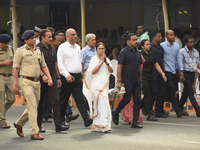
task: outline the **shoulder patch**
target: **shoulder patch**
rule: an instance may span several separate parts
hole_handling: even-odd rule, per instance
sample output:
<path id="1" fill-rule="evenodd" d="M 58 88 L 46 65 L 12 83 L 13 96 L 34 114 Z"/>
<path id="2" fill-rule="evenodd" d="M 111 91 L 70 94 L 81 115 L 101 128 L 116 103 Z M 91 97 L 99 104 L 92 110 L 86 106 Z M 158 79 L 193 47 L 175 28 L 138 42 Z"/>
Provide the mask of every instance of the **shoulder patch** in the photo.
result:
<path id="1" fill-rule="evenodd" d="M 28 46 L 25 47 L 28 51 L 29 47 Z"/>

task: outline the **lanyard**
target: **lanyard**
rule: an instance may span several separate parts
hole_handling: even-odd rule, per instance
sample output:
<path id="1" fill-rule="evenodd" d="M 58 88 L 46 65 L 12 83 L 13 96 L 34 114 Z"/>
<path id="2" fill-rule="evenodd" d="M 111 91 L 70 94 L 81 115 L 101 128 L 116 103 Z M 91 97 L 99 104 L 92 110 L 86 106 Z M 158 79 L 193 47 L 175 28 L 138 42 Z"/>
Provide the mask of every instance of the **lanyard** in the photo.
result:
<path id="1" fill-rule="evenodd" d="M 190 54 L 189 50 L 185 47 L 187 46 L 184 47 L 191 58 L 193 61 L 194 56 Z"/>

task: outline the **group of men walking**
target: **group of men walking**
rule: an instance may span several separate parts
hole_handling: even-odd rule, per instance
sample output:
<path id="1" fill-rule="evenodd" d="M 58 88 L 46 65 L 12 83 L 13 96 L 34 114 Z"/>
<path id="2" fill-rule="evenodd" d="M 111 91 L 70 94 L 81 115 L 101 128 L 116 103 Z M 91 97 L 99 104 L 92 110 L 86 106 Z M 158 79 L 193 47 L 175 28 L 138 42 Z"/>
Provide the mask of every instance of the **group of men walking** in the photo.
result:
<path id="1" fill-rule="evenodd" d="M 25 31 L 22 37 L 26 44 L 16 50 L 15 56 L 12 49 L 8 45 L 11 37 L 5 34 L 0 35 L 0 109 L 0 124 L 1 128 L 10 128 L 6 121 L 5 112 L 11 107 L 15 100 L 15 94 L 19 94 L 19 85 L 27 101 L 27 108 L 14 124 L 19 136 L 24 137 L 22 128 L 29 119 L 31 130 L 31 139 L 40 140 L 44 139 L 38 132 L 45 132 L 42 128 L 42 121 L 43 104 L 46 93 L 52 106 L 54 115 L 53 115 L 56 132 L 68 130 L 70 126 L 65 123 L 66 110 L 70 95 L 73 94 L 77 107 L 84 121 L 85 128 L 90 126 L 93 121 L 88 114 L 88 106 L 82 91 L 84 76 L 91 58 L 97 53 L 95 48 L 96 42 L 94 34 L 86 34 L 86 40 L 87 46 L 81 51 L 80 46 L 76 44 L 77 34 L 75 30 L 70 28 L 66 32 L 66 37 L 67 41 L 61 44 L 58 48 L 52 46 L 52 35 L 50 30 L 44 29 L 40 32 L 40 42 L 35 47 L 36 41 L 34 31 L 30 30 Z M 160 31 L 154 31 L 152 36 L 151 49 L 155 54 L 158 63 L 164 72 L 168 80 L 164 83 L 162 76 L 155 70 L 153 70 L 153 79 L 154 95 L 148 95 L 154 97 L 156 102 L 155 117 L 161 117 L 166 118 L 169 114 L 163 110 L 163 104 L 165 100 L 165 93 L 171 101 L 177 116 L 180 117 L 187 113 L 183 110 L 183 106 L 188 96 L 196 111 L 198 118 L 200 115 L 200 108 L 195 99 L 192 85 L 197 67 L 200 67 L 199 54 L 194 48 L 194 39 L 190 36 L 185 37 L 185 47 L 180 50 L 178 46 L 174 41 L 175 36 L 173 30 L 169 30 L 165 33 L 168 41 L 161 43 L 162 35 Z M 134 128 L 143 128 L 138 122 L 141 99 L 141 86 L 142 80 L 141 76 L 142 70 L 142 60 L 141 53 L 137 50 L 138 44 L 138 37 L 134 34 L 129 34 L 126 38 L 127 46 L 123 48 L 119 55 L 118 61 L 117 78 L 117 88 L 121 88 L 124 83 L 126 92 L 115 110 L 112 111 L 113 121 L 117 126 L 119 123 L 119 113 L 129 103 L 132 94 L 134 99 L 134 111 L 132 126 Z M 184 85 L 184 90 L 179 104 L 175 96 L 175 88 L 174 81 L 176 70 L 176 62 L 180 71 L 180 78 Z M 4 96 L 6 92 L 7 97 L 6 102 Z M 153 107 L 154 100 L 150 103 Z M 18 73 L 20 68 L 20 76 Z"/>

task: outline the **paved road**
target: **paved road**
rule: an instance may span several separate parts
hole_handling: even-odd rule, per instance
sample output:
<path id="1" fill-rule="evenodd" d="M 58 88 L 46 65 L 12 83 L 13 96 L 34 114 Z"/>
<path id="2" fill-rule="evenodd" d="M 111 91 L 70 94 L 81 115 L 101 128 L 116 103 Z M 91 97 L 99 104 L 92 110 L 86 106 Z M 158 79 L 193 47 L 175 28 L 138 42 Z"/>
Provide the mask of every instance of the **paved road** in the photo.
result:
<path id="1" fill-rule="evenodd" d="M 120 118 L 120 123 L 117 127 L 112 123 L 112 129 L 113 129 L 111 133 L 101 133 L 91 132 L 90 128 L 85 128 L 81 117 L 74 121 L 70 123 L 71 126 L 69 130 L 64 132 L 56 133 L 54 127 L 54 123 L 44 123 L 42 127 L 48 131 L 46 133 L 40 134 L 46 138 L 42 141 L 36 141 L 30 140 L 30 128 L 28 122 L 23 128 L 25 136 L 24 138 L 20 138 L 16 133 L 13 123 L 21 114 L 26 107 L 19 105 L 13 105 L 7 114 L 7 118 L 8 124 L 13 126 L 9 129 L 0 129 L 0 150 L 67 150 L 200 150 L 200 118 L 196 118 L 195 114 L 190 114 L 190 116 L 178 118 L 177 119 L 174 113 L 171 113 L 167 119 L 162 118 L 157 122 L 151 122 L 145 121 L 144 117 L 143 129 L 136 129 L 130 128 L 130 124 L 123 122 Z M 73 108 L 74 114 L 78 113 L 77 109 Z"/>

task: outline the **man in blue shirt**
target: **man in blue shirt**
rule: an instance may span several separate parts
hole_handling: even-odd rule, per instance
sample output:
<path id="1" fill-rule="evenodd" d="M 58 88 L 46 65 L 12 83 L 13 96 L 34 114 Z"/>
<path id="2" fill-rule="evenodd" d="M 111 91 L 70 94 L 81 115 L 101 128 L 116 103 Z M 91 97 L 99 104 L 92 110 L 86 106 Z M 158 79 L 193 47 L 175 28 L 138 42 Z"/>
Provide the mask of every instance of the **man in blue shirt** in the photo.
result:
<path id="1" fill-rule="evenodd" d="M 180 70 L 180 79 L 182 82 L 186 79 L 184 77 L 183 70 L 182 59 L 179 47 L 180 46 L 176 43 L 174 43 L 175 37 L 174 31 L 172 30 L 168 30 L 167 32 L 166 30 L 166 35 L 167 41 L 161 43 L 162 48 L 163 46 L 164 52 L 164 56 L 165 72 L 167 79 L 168 79 L 164 86 L 165 90 L 164 91 L 164 98 L 170 98 L 167 100 L 171 100 L 173 106 L 176 113 L 177 117 L 181 117 L 181 116 L 185 115 L 186 112 L 185 112 L 178 107 L 178 103 L 175 97 L 175 87 L 174 82 L 176 74 L 176 61 Z"/>
<path id="2" fill-rule="evenodd" d="M 135 128 L 142 128 L 142 126 L 137 123 L 137 122 L 139 118 L 140 105 L 141 101 L 141 79 L 142 67 L 141 69 L 142 60 L 140 52 L 137 49 L 137 37 L 134 33 L 129 33 L 125 39 L 125 43 L 127 43 L 127 47 L 125 44 L 125 48 L 120 52 L 118 59 L 118 66 L 117 75 L 118 79 L 117 83 L 117 87 L 120 91 L 123 82 L 126 92 L 123 97 L 123 98 L 119 103 L 116 109 L 112 111 L 112 118 L 113 122 L 117 125 L 119 124 L 119 114 L 122 109 L 130 102 L 131 96 L 133 94 L 134 103 L 133 114 L 133 118 L 132 127 Z"/>
<path id="3" fill-rule="evenodd" d="M 82 49 L 81 60 L 82 68 L 83 80 L 85 76 L 85 73 L 87 70 L 88 69 L 91 58 L 97 54 L 96 51 L 96 35 L 91 33 L 90 33 L 86 35 L 86 39 L 87 45 Z"/>
<path id="4" fill-rule="evenodd" d="M 155 117 L 159 117 L 164 118 L 168 117 L 168 113 L 163 110 L 163 102 L 164 104 L 163 97 L 164 85 L 164 81 L 162 77 L 158 71 L 157 71 L 154 66 L 153 71 L 153 89 L 155 98 L 152 103 L 153 106 L 155 100 L 156 100 L 155 109 Z M 152 33 L 153 41 L 150 43 L 151 47 L 150 51 L 151 50 L 155 53 L 156 57 L 156 59 L 158 62 L 158 63 L 162 70 L 163 70 L 164 66 L 164 51 L 162 47 L 160 44 L 162 40 L 162 36 L 161 31 L 157 30 L 154 30 Z"/>
<path id="5" fill-rule="evenodd" d="M 185 103 L 187 99 L 188 96 L 190 100 L 190 101 L 196 112 L 197 117 L 200 117 L 200 108 L 194 96 L 193 85 L 195 74 L 196 70 L 197 72 L 197 67 L 200 68 L 199 53 L 196 49 L 192 48 L 194 47 L 194 40 L 192 36 L 191 35 L 187 35 L 184 39 L 185 45 L 185 47 L 181 49 L 182 58 L 184 74 L 185 79 L 186 79 L 184 83 L 184 89 L 180 100 L 178 105 L 183 111 L 183 106 Z"/>

